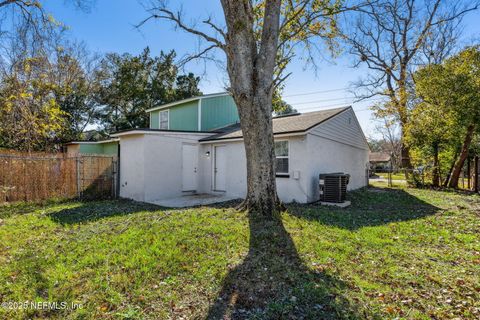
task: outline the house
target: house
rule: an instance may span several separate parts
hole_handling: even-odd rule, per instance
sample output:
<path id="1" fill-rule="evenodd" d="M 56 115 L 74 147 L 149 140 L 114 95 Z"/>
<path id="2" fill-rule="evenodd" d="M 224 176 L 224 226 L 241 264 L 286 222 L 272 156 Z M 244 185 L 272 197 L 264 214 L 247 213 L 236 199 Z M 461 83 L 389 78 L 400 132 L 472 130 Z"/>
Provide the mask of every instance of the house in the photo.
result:
<path id="1" fill-rule="evenodd" d="M 373 172 L 377 170 L 381 170 L 390 169 L 391 167 L 391 155 L 387 153 L 381 152 L 370 152 L 369 154 L 369 158 L 370 168 Z"/>
<path id="2" fill-rule="evenodd" d="M 220 195 L 226 198 L 245 198 L 247 188 L 246 159 L 237 110 L 232 97 L 227 93 L 221 93 L 195 97 L 149 109 L 150 119 L 150 128 L 121 131 L 110 135 L 119 140 L 120 150 L 120 196 L 140 201 L 159 203 L 163 200 L 190 194 L 209 194 Z M 349 190 L 366 186 L 369 148 L 352 107 L 341 108 L 277 117 L 273 118 L 273 127 L 275 143 L 277 176 L 277 188 L 280 199 L 285 202 L 295 201 L 302 203 L 312 202 L 319 199 L 318 179 L 319 173 L 342 172 L 350 174 Z"/>

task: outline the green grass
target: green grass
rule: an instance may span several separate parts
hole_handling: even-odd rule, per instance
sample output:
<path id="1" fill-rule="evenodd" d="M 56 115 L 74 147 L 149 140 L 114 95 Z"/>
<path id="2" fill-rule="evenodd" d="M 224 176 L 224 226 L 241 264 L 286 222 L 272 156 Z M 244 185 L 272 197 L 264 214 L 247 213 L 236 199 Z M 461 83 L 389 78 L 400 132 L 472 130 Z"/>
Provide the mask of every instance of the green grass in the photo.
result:
<path id="1" fill-rule="evenodd" d="M 392 173 L 392 180 L 396 180 L 405 181 L 405 174 L 401 173 Z M 377 175 L 382 178 L 384 179 L 388 179 L 388 173 L 378 173 Z"/>
<path id="2" fill-rule="evenodd" d="M 0 207 L 0 301 L 5 302 L 41 301 L 77 303 L 83 306 L 77 309 L 49 310 L 0 308 L 0 318 L 117 319 L 230 319 L 333 319 L 337 318 L 362 319 L 480 319 L 480 196 L 427 190 L 371 188 L 351 193 L 352 206 L 348 210 L 310 205 L 290 205 L 279 223 L 254 218 L 228 207 L 207 207 L 184 210 L 167 210 L 154 206 L 128 201 L 72 202 L 51 202 L 37 205 L 27 204 Z"/>

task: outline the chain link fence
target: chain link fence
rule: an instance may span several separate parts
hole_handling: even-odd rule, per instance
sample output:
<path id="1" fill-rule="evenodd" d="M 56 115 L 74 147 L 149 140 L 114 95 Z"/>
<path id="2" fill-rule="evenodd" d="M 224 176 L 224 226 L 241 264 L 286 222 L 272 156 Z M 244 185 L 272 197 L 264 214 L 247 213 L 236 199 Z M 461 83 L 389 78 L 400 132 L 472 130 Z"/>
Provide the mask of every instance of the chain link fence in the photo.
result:
<path id="1" fill-rule="evenodd" d="M 433 167 L 429 166 L 425 166 L 412 169 L 405 169 L 401 168 L 397 169 L 385 168 L 377 168 L 374 170 L 370 170 L 368 175 L 370 184 L 384 185 L 390 187 L 412 186 L 413 187 L 427 187 L 432 186 L 433 176 Z M 478 157 L 475 157 L 466 162 L 460 176 L 458 186 L 459 189 L 473 191 L 478 193 L 480 188 L 480 169 Z M 446 182 L 449 178 L 448 174 L 443 173 L 439 173 L 440 186 L 447 187 Z"/>

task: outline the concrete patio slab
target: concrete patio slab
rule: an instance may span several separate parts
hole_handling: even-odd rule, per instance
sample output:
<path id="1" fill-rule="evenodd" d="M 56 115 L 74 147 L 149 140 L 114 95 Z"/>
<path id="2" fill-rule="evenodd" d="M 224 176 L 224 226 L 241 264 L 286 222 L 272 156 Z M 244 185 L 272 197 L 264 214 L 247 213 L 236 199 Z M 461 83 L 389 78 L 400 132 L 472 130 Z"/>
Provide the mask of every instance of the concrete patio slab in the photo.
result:
<path id="1" fill-rule="evenodd" d="M 183 208 L 188 207 L 208 205 L 228 201 L 235 200 L 236 198 L 215 194 L 190 194 L 179 197 L 165 199 L 149 201 L 149 203 L 155 204 L 161 206 L 171 208 Z"/>
<path id="2" fill-rule="evenodd" d="M 341 203 L 327 202 L 320 202 L 321 205 L 332 206 L 340 207 L 341 208 L 345 208 L 351 205 L 351 201 L 348 201 L 348 200 Z"/>

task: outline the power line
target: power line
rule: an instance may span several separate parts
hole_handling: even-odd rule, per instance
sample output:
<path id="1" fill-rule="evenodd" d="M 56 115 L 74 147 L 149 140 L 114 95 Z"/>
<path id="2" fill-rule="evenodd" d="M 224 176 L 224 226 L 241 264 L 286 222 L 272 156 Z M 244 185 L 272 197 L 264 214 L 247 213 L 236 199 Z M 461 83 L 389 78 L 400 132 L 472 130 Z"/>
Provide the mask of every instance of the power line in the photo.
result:
<path id="1" fill-rule="evenodd" d="M 353 111 L 357 112 L 372 111 L 370 108 L 364 108 L 366 109 L 355 110 Z"/>
<path id="2" fill-rule="evenodd" d="M 332 107 L 341 106 L 346 106 L 344 107 L 348 106 L 344 104 L 337 104 L 333 105 L 329 105 L 317 107 L 308 108 L 302 109 L 297 111 L 301 112 L 308 111 L 312 112 L 315 111 L 319 111 L 327 109 Z M 358 112 L 371 111 L 371 109 L 370 108 L 366 108 L 362 109 L 354 110 L 357 114 Z M 354 108 L 353 105 L 352 107 Z"/>
<path id="3" fill-rule="evenodd" d="M 291 103 L 293 105 L 297 105 L 306 104 L 322 102 L 336 101 L 343 100 L 349 100 L 357 98 L 355 97 L 346 97 L 342 98 L 333 98 L 317 100 L 303 102 Z"/>
<path id="4" fill-rule="evenodd" d="M 346 103 L 341 103 L 326 105 L 315 106 L 311 107 L 301 108 L 298 109 L 305 110 L 309 110 L 316 109 L 318 110 L 326 108 L 341 106 L 347 106 L 351 104 L 353 104 L 353 102 L 344 102 Z M 380 97 L 376 97 L 378 98 L 371 98 L 362 100 L 361 102 L 374 101 L 382 99 L 384 99 Z M 292 104 L 293 108 L 294 107 L 299 104 Z M 312 103 L 314 102 L 310 102 L 308 103 Z"/>
<path id="5" fill-rule="evenodd" d="M 345 91 L 350 88 L 349 87 L 346 87 L 342 88 L 328 90 L 316 91 L 301 93 L 297 94 L 287 95 L 281 96 L 284 97 L 289 97 L 300 96 L 311 95 L 321 93 L 325 93 L 343 91 Z"/>
<path id="6" fill-rule="evenodd" d="M 336 104 L 326 105 L 311 107 L 304 108 L 300 108 L 299 111 L 308 110 L 320 110 L 329 108 L 334 107 L 345 106 L 345 107 L 350 105 L 347 103 L 342 103 L 340 104 Z"/>

